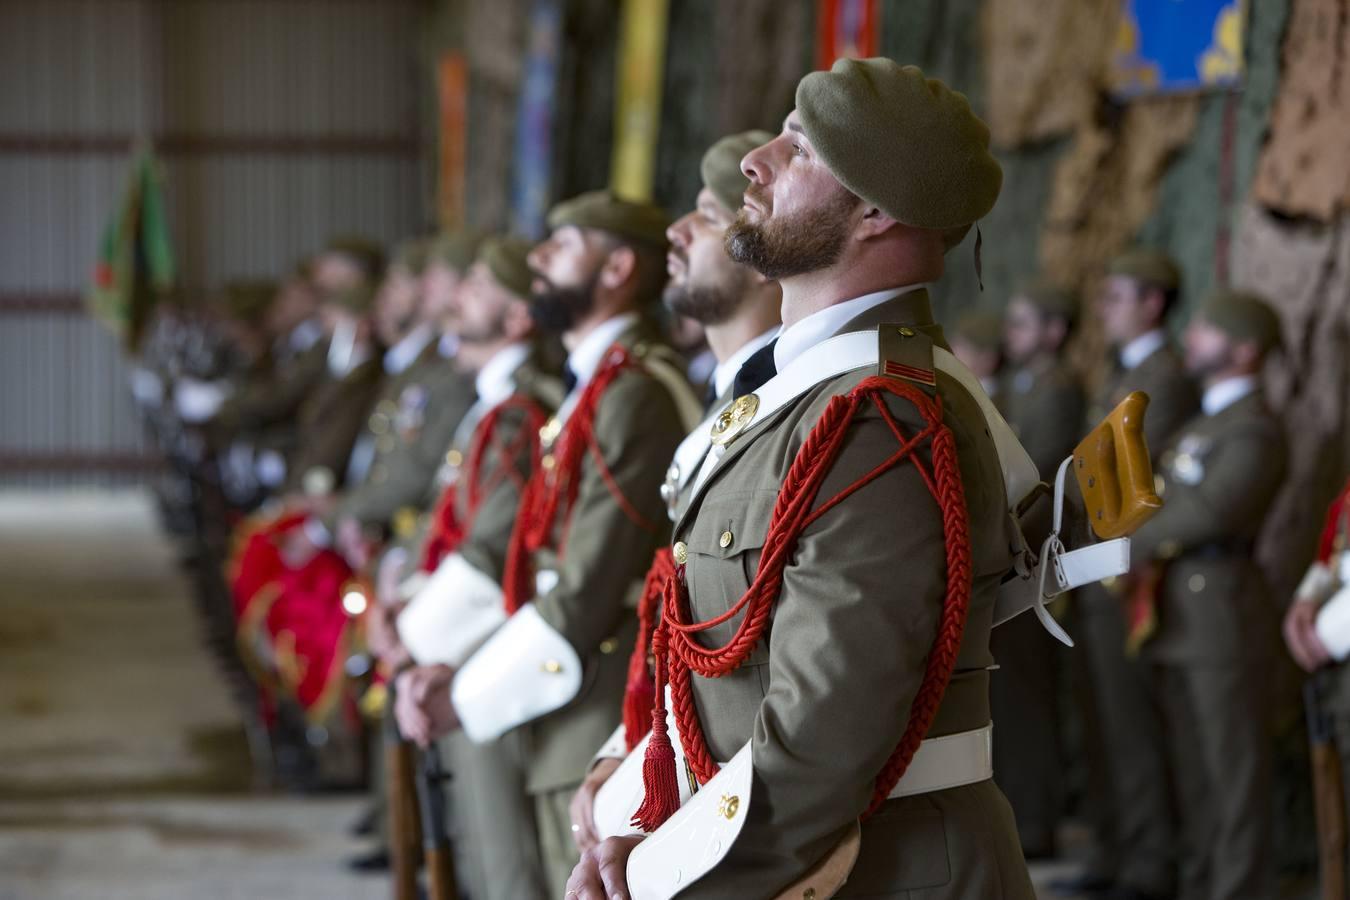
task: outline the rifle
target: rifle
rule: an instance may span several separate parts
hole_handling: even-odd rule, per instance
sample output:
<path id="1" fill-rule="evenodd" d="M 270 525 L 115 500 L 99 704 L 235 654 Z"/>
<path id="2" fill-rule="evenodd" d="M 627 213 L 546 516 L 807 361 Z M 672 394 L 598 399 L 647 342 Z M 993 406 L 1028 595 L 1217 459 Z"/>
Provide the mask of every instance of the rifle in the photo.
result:
<path id="1" fill-rule="evenodd" d="M 1322 705 L 1320 683 L 1325 677 L 1325 671 L 1316 673 L 1306 682 L 1304 691 L 1311 755 L 1322 900 L 1346 900 L 1346 816 L 1340 760 L 1332 735 L 1330 719 Z"/>
<path id="2" fill-rule="evenodd" d="M 443 787 L 450 777 L 442 768 L 439 755 L 435 747 L 428 747 L 422 754 L 422 764 L 416 783 L 421 819 L 424 860 L 428 878 L 428 900 L 458 900 L 451 841 L 445 827 L 445 797 Z"/>
<path id="3" fill-rule="evenodd" d="M 413 782 L 413 746 L 401 736 L 394 712 L 395 695 L 394 682 L 389 681 L 388 699 L 382 724 L 388 812 L 391 867 L 395 900 L 418 900 L 417 874 L 421 840 L 418 830 L 419 824 L 416 809 L 417 799 Z"/>

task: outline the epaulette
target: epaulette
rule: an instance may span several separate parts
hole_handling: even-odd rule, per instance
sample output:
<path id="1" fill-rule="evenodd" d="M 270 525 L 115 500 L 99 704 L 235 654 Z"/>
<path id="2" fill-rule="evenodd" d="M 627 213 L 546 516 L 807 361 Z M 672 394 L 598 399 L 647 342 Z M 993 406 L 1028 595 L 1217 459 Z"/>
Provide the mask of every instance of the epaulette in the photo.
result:
<path id="1" fill-rule="evenodd" d="M 932 340 L 919 329 L 907 325 L 883 324 L 878 327 L 878 375 L 901 379 L 917 384 L 931 395 L 936 394 L 936 375 Z"/>

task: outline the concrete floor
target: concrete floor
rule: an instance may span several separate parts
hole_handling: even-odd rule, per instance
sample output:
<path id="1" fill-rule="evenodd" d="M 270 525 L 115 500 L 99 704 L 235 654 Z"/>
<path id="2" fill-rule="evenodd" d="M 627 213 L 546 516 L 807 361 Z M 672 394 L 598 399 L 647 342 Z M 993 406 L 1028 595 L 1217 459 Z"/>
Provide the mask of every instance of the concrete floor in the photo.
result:
<path id="1" fill-rule="evenodd" d="M 344 834 L 361 805 L 358 798 L 298 798 L 250 794 L 247 756 L 239 720 L 213 661 L 201 645 L 199 616 L 167 542 L 158 532 L 149 495 L 131 492 L 112 494 L 0 494 L 0 900 L 159 900 L 163 898 L 372 898 L 389 896 L 385 880 L 347 875 L 341 861 L 364 848 Z"/>
<path id="2" fill-rule="evenodd" d="M 250 794 L 247 752 L 238 716 L 210 657 L 201 645 L 199 616 L 167 540 L 158 531 L 149 494 L 126 492 L 111 494 L 0 494 L 0 900 L 164 900 L 184 898 L 322 898 L 359 900 L 389 896 L 386 879 L 349 875 L 341 860 L 365 848 L 344 834 L 361 807 L 360 798 L 299 798 Z M 1052 864 L 1033 867 L 1038 884 L 1072 867 Z"/>

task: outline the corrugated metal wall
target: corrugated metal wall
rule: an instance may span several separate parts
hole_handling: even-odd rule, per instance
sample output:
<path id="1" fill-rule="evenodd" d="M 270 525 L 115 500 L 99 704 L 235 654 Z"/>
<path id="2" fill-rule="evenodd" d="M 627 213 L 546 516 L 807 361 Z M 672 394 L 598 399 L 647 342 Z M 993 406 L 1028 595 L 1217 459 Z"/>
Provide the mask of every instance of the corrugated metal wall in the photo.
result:
<path id="1" fill-rule="evenodd" d="M 81 301 L 101 232 L 121 195 L 133 136 L 150 135 L 163 162 L 174 242 L 184 286 L 205 291 L 234 276 L 278 274 L 333 233 L 362 233 L 390 242 L 427 226 L 432 215 L 429 171 L 431 131 L 419 123 L 428 101 L 418 51 L 422 4 L 415 0 L 0 0 L 0 484 L 106 483 L 144 473 L 150 453 L 131 403 L 116 341 L 84 313 Z"/>

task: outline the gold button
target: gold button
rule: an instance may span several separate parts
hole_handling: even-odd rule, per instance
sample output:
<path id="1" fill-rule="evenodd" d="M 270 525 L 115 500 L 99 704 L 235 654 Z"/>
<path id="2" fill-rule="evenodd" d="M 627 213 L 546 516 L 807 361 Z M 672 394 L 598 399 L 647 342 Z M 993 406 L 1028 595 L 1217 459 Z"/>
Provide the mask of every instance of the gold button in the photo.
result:
<path id="1" fill-rule="evenodd" d="M 734 818 L 739 808 L 739 797 L 736 795 L 724 795 L 720 799 L 718 806 L 718 811 L 720 815 L 729 820 Z"/>
<path id="2" fill-rule="evenodd" d="M 599 643 L 599 649 L 602 654 L 611 654 L 617 649 L 618 643 L 614 638 L 607 638 Z"/>
<path id="3" fill-rule="evenodd" d="M 734 540 L 734 534 L 729 530 L 722 533 L 719 539 L 719 546 L 724 549 L 730 547 Z"/>
<path id="4" fill-rule="evenodd" d="M 551 471 L 556 464 L 555 457 L 551 454 L 545 454 L 541 459 L 540 463 L 542 468 L 546 471 Z"/>
<path id="5" fill-rule="evenodd" d="M 446 462 L 449 466 L 456 467 L 461 466 L 463 459 L 463 455 L 458 449 L 450 449 L 446 455 Z"/>
<path id="6" fill-rule="evenodd" d="M 541 670 L 549 674 L 560 674 L 563 670 L 562 664 L 556 660 L 548 660 L 541 665 Z"/>
<path id="7" fill-rule="evenodd" d="M 677 564 L 683 564 L 687 562 L 688 553 L 687 546 L 684 542 L 676 542 L 673 546 L 672 550 L 673 558 Z"/>
<path id="8" fill-rule="evenodd" d="M 814 888 L 807 887 L 802 893 L 803 900 L 816 900 L 817 894 Z"/>
<path id="9" fill-rule="evenodd" d="M 916 332 L 913 328 L 906 326 L 898 328 L 898 331 L 901 336 L 906 338 L 915 336 Z"/>
<path id="10" fill-rule="evenodd" d="M 1199 574 L 1195 574 L 1190 577 L 1188 581 L 1188 588 L 1194 593 L 1200 593 L 1205 589 L 1206 581 L 1203 575 Z"/>

